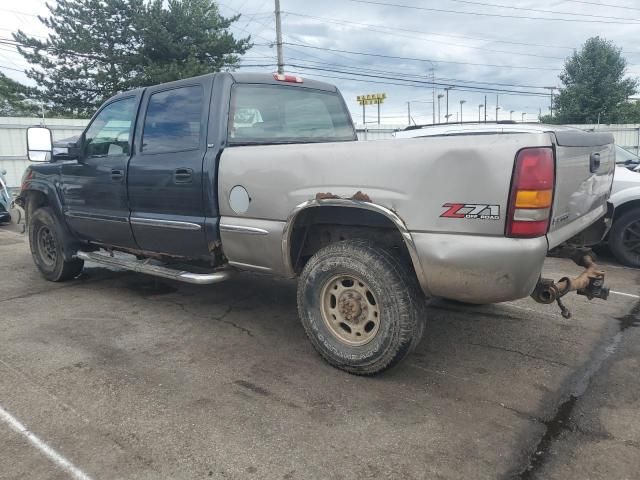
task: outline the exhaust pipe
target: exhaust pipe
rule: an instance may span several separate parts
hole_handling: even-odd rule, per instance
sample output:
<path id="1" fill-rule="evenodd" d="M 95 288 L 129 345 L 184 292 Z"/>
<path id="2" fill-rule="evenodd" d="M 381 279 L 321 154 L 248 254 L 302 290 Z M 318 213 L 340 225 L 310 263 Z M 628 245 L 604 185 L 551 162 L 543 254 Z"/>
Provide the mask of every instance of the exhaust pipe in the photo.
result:
<path id="1" fill-rule="evenodd" d="M 564 318 L 571 318 L 571 313 L 561 301 L 561 298 L 569 292 L 576 291 L 578 295 L 586 296 L 590 300 L 594 298 L 607 299 L 609 294 L 609 288 L 604 286 L 604 282 L 605 272 L 601 270 L 595 262 L 591 254 L 587 254 L 574 260 L 576 264 L 586 269 L 578 276 L 574 278 L 564 277 L 556 282 L 552 279 L 540 278 L 531 296 L 537 302 L 543 304 L 549 304 L 557 302 Z"/>

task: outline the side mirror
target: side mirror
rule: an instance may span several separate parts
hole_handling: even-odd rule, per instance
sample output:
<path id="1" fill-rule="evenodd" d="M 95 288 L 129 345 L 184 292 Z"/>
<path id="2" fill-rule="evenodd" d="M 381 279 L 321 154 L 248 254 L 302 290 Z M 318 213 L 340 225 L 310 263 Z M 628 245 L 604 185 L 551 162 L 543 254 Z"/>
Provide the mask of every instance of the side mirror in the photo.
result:
<path id="1" fill-rule="evenodd" d="M 27 142 L 28 160 L 35 162 L 46 162 L 51 160 L 52 156 L 53 143 L 51 131 L 49 129 L 42 127 L 31 127 L 27 129 Z"/>
<path id="2" fill-rule="evenodd" d="M 62 144 L 54 144 L 53 149 L 53 161 L 64 160 L 78 160 L 80 156 L 81 150 L 77 143 L 69 143 L 64 145 Z"/>

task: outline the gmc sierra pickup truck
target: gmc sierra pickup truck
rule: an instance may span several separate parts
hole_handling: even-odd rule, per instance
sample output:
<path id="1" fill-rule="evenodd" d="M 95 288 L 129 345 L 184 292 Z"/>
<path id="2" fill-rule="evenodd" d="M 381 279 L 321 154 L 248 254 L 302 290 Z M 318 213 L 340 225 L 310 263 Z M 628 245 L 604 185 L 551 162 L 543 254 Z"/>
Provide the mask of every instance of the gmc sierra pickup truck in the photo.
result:
<path id="1" fill-rule="evenodd" d="M 594 235 L 602 236 L 615 164 L 612 136 L 563 130 L 493 135 L 468 135 L 359 143 L 347 106 L 335 86 L 290 75 L 217 73 L 122 93 L 108 100 L 97 112 L 81 137 L 54 156 L 50 130 L 31 127 L 27 133 L 29 159 L 43 163 L 27 168 L 17 202 L 26 210 L 30 247 L 36 266 L 49 281 L 63 281 L 77 276 L 88 261 L 196 284 L 221 282 L 240 269 L 298 278 L 298 314 L 311 343 L 330 364 L 355 374 L 374 374 L 399 363 L 420 341 L 427 320 L 426 297 L 438 296 L 470 303 L 493 303 L 531 296 L 548 304 L 575 290 L 590 297 L 606 297 L 602 274 L 582 246 Z M 547 252 L 561 249 L 586 268 L 578 278 L 555 281 L 539 278 Z"/>

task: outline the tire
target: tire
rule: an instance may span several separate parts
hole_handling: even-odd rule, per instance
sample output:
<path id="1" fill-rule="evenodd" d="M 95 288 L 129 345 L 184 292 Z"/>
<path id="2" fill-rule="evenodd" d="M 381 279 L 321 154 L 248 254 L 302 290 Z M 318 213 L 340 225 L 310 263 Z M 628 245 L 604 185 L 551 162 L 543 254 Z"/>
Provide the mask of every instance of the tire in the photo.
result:
<path id="1" fill-rule="evenodd" d="M 69 240 L 64 228 L 57 219 L 50 207 L 42 207 L 33 212 L 29 219 L 29 240 L 32 256 L 37 267 L 45 278 L 50 281 L 57 282 L 65 281 L 76 277 L 82 270 L 84 262 L 78 259 L 74 259 L 69 261 L 64 259 L 64 247 Z"/>
<path id="2" fill-rule="evenodd" d="M 614 220 L 614 223 L 609 234 L 609 247 L 616 258 L 623 264 L 632 267 L 640 268 L 640 209 L 636 208 L 626 212 L 618 218 Z"/>
<path id="3" fill-rule="evenodd" d="M 356 375 L 373 375 L 395 366 L 419 344 L 424 331 L 426 315 L 426 301 L 413 271 L 408 269 L 399 257 L 369 241 L 363 240 L 346 240 L 328 245 L 317 252 L 307 263 L 300 277 L 297 294 L 299 315 L 306 333 L 318 353 L 332 366 Z"/>

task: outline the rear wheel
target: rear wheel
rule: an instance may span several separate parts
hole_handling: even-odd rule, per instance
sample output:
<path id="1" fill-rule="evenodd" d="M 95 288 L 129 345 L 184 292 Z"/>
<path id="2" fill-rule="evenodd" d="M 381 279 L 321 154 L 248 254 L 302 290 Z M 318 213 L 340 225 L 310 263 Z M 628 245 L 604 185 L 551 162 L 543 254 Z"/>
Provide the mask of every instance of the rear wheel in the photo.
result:
<path id="1" fill-rule="evenodd" d="M 625 213 L 615 220 L 613 225 L 609 234 L 609 245 L 612 252 L 619 261 L 627 266 L 636 267 L 640 267 L 640 209 L 636 208 Z"/>
<path id="2" fill-rule="evenodd" d="M 37 267 L 46 279 L 55 282 L 68 280 L 77 276 L 82 270 L 84 261 L 78 259 L 64 260 L 64 242 L 68 241 L 63 228 L 49 207 L 42 207 L 33 212 L 29 219 L 29 239 L 32 256 Z"/>
<path id="3" fill-rule="evenodd" d="M 370 242 L 362 240 L 347 240 L 332 244 L 318 251 L 307 263 L 302 273 L 298 288 L 298 305 L 300 317 L 306 332 L 315 348 L 326 361 L 336 367 L 354 374 L 367 375 L 375 374 L 394 366 L 415 348 L 422 337 L 425 323 L 425 298 L 417 283 L 415 276 L 396 255 Z"/>

